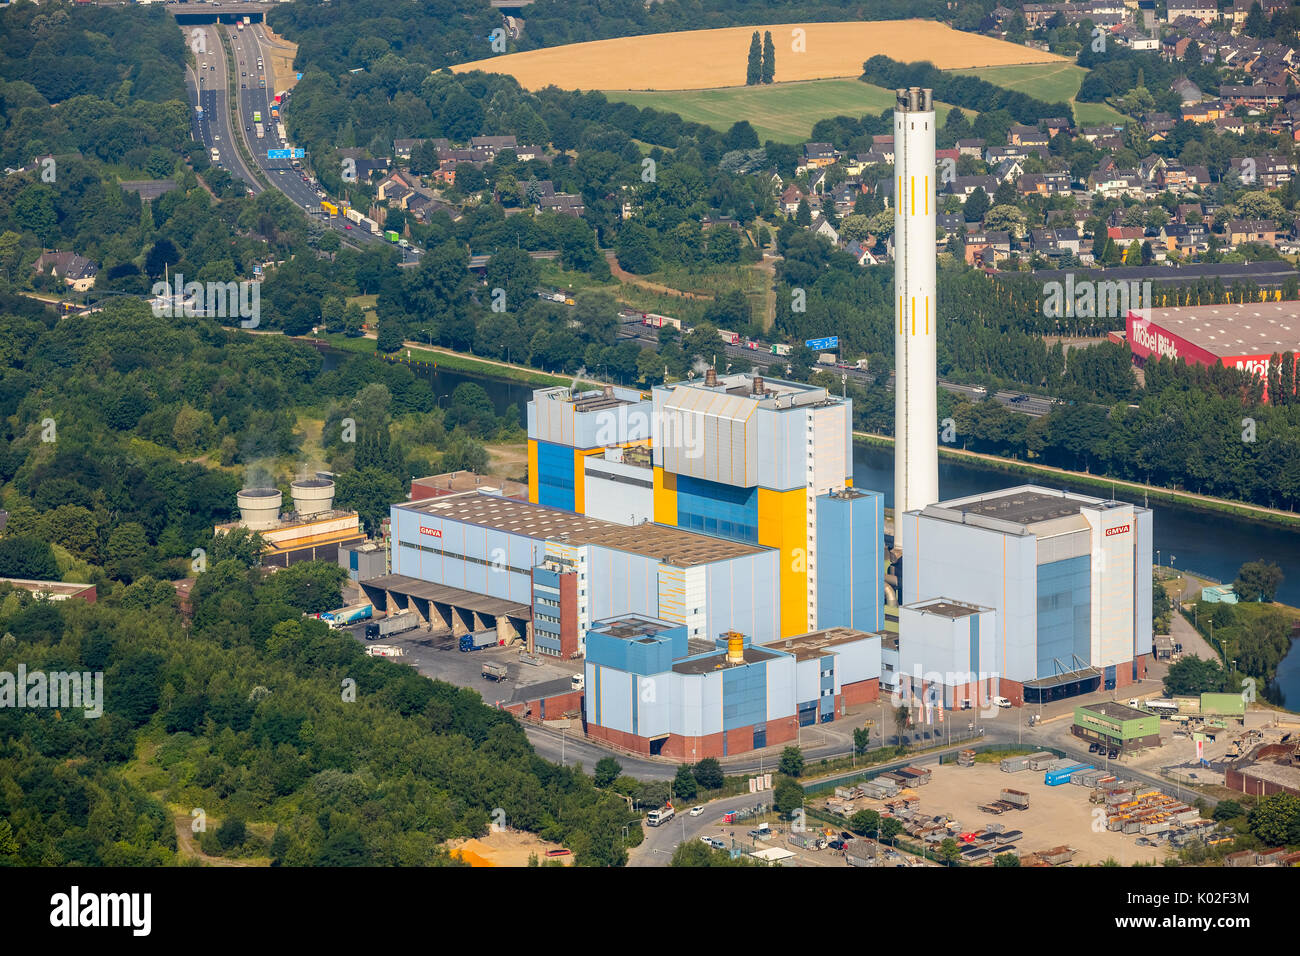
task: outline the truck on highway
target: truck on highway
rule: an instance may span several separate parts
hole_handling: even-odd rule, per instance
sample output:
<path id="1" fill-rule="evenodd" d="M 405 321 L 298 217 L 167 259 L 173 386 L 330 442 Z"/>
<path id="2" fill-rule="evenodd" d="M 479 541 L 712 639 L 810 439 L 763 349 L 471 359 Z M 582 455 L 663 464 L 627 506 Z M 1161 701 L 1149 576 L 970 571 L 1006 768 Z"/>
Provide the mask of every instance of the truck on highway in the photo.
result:
<path id="1" fill-rule="evenodd" d="M 386 230 L 384 233 L 384 238 L 391 243 L 397 243 L 399 240 L 399 235 L 396 231 L 390 230 Z"/>
<path id="2" fill-rule="evenodd" d="M 792 346 L 778 343 L 771 346 L 771 354 L 779 356 L 788 356 L 792 350 Z"/>
<path id="3" fill-rule="evenodd" d="M 740 337 L 738 333 L 729 330 L 719 329 L 718 334 L 724 343 L 731 345 L 738 345 L 740 341 Z"/>
<path id="4" fill-rule="evenodd" d="M 353 208 L 347 208 L 344 212 L 344 216 L 356 224 L 360 225 L 365 218 L 359 211 Z"/>
<path id="5" fill-rule="evenodd" d="M 243 16 L 242 21 L 243 25 L 251 25 L 251 18 L 248 16 Z"/>
<path id="6" fill-rule="evenodd" d="M 219 162 L 220 158 L 220 154 L 218 148 L 214 147 L 210 147 L 210 157 L 212 162 Z"/>
<path id="7" fill-rule="evenodd" d="M 482 678 L 497 681 L 502 681 L 508 678 L 508 669 L 506 665 L 502 663 L 491 662 L 482 664 Z"/>
<path id="8" fill-rule="evenodd" d="M 321 620 L 327 622 L 331 628 L 337 629 L 369 619 L 373 616 L 373 606 L 367 602 L 348 606 L 329 612 L 321 613 Z"/>
<path id="9" fill-rule="evenodd" d="M 256 110 L 252 113 L 253 123 L 259 123 L 262 121 L 261 112 Z"/>
<path id="10" fill-rule="evenodd" d="M 475 651 L 491 646 L 496 646 L 499 639 L 496 630 L 486 630 L 464 634 L 459 638 L 459 650 L 463 652 Z"/>
<path id="11" fill-rule="evenodd" d="M 357 224 L 368 230 L 372 235 L 380 235 L 382 231 L 381 228 L 377 222 L 366 217 L 361 217 Z"/>
<path id="12" fill-rule="evenodd" d="M 263 127 L 261 123 L 255 123 L 254 126 L 255 134 L 257 139 L 261 139 L 264 138 L 264 131 Z"/>
<path id="13" fill-rule="evenodd" d="M 332 217 L 339 215 L 339 207 L 336 205 L 327 201 L 322 201 L 320 205 L 321 205 L 322 212 Z"/>
<path id="14" fill-rule="evenodd" d="M 244 22 L 241 20 L 237 22 L 237 30 L 242 32 L 244 28 Z"/>
<path id="15" fill-rule="evenodd" d="M 389 614 L 383 618 L 372 621 L 365 626 L 365 639 L 370 640 L 408 631 L 418 626 L 422 620 L 416 611 L 406 611 L 393 614 Z"/>

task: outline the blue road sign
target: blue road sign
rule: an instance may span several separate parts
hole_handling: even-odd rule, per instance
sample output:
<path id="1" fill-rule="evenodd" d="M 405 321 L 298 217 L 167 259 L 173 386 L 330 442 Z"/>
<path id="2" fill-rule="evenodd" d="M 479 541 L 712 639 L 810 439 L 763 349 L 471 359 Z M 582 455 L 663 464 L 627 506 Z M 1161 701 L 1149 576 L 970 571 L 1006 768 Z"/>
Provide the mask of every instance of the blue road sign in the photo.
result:
<path id="1" fill-rule="evenodd" d="M 292 158 L 296 159 L 300 159 L 305 158 L 305 150 L 301 148 L 295 148 L 291 150 L 292 154 Z"/>
<path id="2" fill-rule="evenodd" d="M 810 349 L 816 351 L 821 351 L 839 349 L 838 336 L 832 336 L 823 338 L 807 340 L 804 345 Z"/>
<path id="3" fill-rule="evenodd" d="M 268 159 L 286 159 L 291 158 L 291 150 L 287 149 L 270 149 L 268 152 Z"/>

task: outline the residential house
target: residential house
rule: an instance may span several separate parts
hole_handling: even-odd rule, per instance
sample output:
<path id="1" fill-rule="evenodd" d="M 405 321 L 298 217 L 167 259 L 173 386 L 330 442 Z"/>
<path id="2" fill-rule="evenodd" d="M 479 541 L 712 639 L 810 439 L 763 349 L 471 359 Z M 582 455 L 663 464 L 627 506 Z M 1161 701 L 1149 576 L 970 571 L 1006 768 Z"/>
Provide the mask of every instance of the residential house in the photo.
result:
<path id="1" fill-rule="evenodd" d="M 431 140 L 420 138 L 394 139 L 394 153 L 397 158 L 403 160 L 409 160 L 412 152 L 416 147 Z M 431 141 L 435 150 L 451 149 L 451 142 L 445 138 L 436 138 Z"/>
<path id="2" fill-rule="evenodd" d="M 1266 21 L 1270 20 L 1276 12 L 1285 11 L 1288 6 L 1288 0 L 1234 0 L 1231 10 L 1225 11 L 1224 18 L 1231 21 L 1233 33 L 1240 32 L 1251 9 L 1256 2 L 1260 3 L 1262 12 Z"/>
<path id="3" fill-rule="evenodd" d="M 1216 120 L 1213 122 L 1214 129 L 1217 134 L 1227 134 L 1244 135 L 1246 126 L 1245 121 L 1241 118 L 1234 115 L 1229 115 Z"/>
<path id="4" fill-rule="evenodd" d="M 1079 254 L 1081 241 L 1078 231 L 1072 228 L 1053 229 L 1043 228 L 1035 228 L 1030 231 L 1030 247 L 1032 251 L 1050 258 L 1057 258 L 1066 254 L 1075 255 Z"/>
<path id="5" fill-rule="evenodd" d="M 516 137 L 512 135 L 504 135 L 502 136 L 476 136 L 471 138 L 470 143 L 471 148 L 483 149 L 489 151 L 493 159 L 503 150 L 514 150 L 518 147 Z"/>
<path id="6" fill-rule="evenodd" d="M 808 186 L 810 191 L 819 194 L 824 193 L 824 188 L 828 173 L 825 168 L 817 168 L 809 171 L 808 176 Z"/>
<path id="7" fill-rule="evenodd" d="M 955 196 L 963 203 L 977 188 L 982 189 L 988 196 L 991 201 L 999 183 L 992 175 L 983 176 L 958 176 L 945 185 L 944 192 Z"/>
<path id="8" fill-rule="evenodd" d="M 1184 18 L 1198 21 L 1204 24 L 1211 24 L 1219 19 L 1219 12 L 1215 0 L 1167 0 L 1166 22 L 1173 24 Z"/>
<path id="9" fill-rule="evenodd" d="M 1035 126 L 1019 125 L 1012 125 L 1008 131 L 1008 144 L 1022 146 L 1022 147 L 1047 146 L 1051 137 L 1044 131 Z"/>
<path id="10" fill-rule="evenodd" d="M 964 217 L 958 213 L 939 213 L 937 216 L 937 227 L 946 235 L 958 234 L 965 235 L 965 224 Z"/>
<path id="11" fill-rule="evenodd" d="M 1181 110 L 1182 119 L 1187 122 L 1200 123 L 1210 123 L 1222 117 L 1228 111 L 1221 102 L 1215 100 L 1206 102 L 1193 104 L 1185 104 Z"/>
<path id="12" fill-rule="evenodd" d="M 956 144 L 959 156 L 971 156 L 977 158 L 981 158 L 985 145 L 985 140 L 981 138 L 957 139 Z"/>
<path id="13" fill-rule="evenodd" d="M 839 236 L 838 232 L 824 216 L 819 216 L 810 228 L 815 235 L 819 235 L 825 238 L 834 245 L 838 245 L 839 241 Z"/>
<path id="14" fill-rule="evenodd" d="M 1156 175 L 1155 184 L 1161 188 L 1173 191 L 1183 191 L 1190 186 L 1187 169 L 1176 159 L 1170 159 L 1159 169 Z"/>
<path id="15" fill-rule="evenodd" d="M 1018 187 L 1022 196 L 1038 195 L 1045 196 L 1070 193 L 1071 189 L 1070 174 L 1065 172 L 1048 172 L 1040 174 L 1025 174 L 1019 178 Z"/>
<path id="16" fill-rule="evenodd" d="M 1023 167 L 1019 161 L 1012 159 L 1005 159 L 998 163 L 996 167 L 993 171 L 993 175 L 999 183 L 1006 182 L 1014 182 L 1024 175 Z"/>
<path id="17" fill-rule="evenodd" d="M 549 196 L 544 196 L 539 199 L 535 207 L 537 212 L 553 212 L 563 215 L 579 217 L 585 212 L 585 203 L 580 195 L 564 193 L 555 193 Z"/>
<path id="18" fill-rule="evenodd" d="M 355 170 L 358 181 L 367 182 L 375 175 L 386 174 L 390 167 L 390 162 L 388 157 L 377 159 L 361 159 L 355 161 Z"/>
<path id="19" fill-rule="evenodd" d="M 1219 96 L 1229 110 L 1239 106 L 1244 106 L 1256 109 L 1270 109 L 1281 104 L 1288 94 L 1288 89 L 1285 85 L 1277 86 L 1265 84 L 1242 85 L 1236 84 L 1225 84 L 1220 86 Z"/>
<path id="20" fill-rule="evenodd" d="M 94 287 L 99 265 L 87 258 L 73 252 L 55 251 L 42 253 L 35 262 L 33 268 L 35 272 L 49 274 L 57 278 L 62 278 L 66 286 L 79 293 L 87 291 Z"/>
<path id="21" fill-rule="evenodd" d="M 856 240 L 850 240 L 844 247 L 844 251 L 848 253 L 854 257 L 860 266 L 869 266 L 878 265 L 880 261 L 871 251 Z"/>
<path id="22" fill-rule="evenodd" d="M 803 158 L 798 168 L 799 173 L 809 169 L 826 167 L 834 164 L 838 158 L 838 153 L 830 143 L 804 143 L 803 150 Z"/>
<path id="23" fill-rule="evenodd" d="M 884 156 L 887 163 L 893 165 L 895 161 L 895 157 L 894 138 L 892 134 L 880 134 L 872 136 L 872 146 L 871 151 Z"/>
<path id="24" fill-rule="evenodd" d="M 1273 189 L 1289 183 L 1293 177 L 1294 170 L 1286 160 L 1276 156 L 1267 155 L 1255 157 L 1235 157 L 1230 160 L 1230 174 L 1245 184 L 1257 183 L 1262 188 Z"/>
<path id="25" fill-rule="evenodd" d="M 1211 181 L 1209 172 L 1207 167 L 1203 165 L 1193 165 L 1185 168 L 1187 185 L 1195 187 L 1201 187 L 1209 185 Z"/>
<path id="26" fill-rule="evenodd" d="M 1107 226 L 1107 237 L 1120 246 L 1126 248 L 1133 240 L 1144 241 L 1145 233 L 1143 227 Z"/>
<path id="27" fill-rule="evenodd" d="M 967 233 L 965 248 L 965 260 L 967 264 L 982 267 L 994 266 L 997 261 L 1004 260 L 1010 256 L 1011 238 L 1007 231 L 987 231 L 978 226 Z"/>
<path id="28" fill-rule="evenodd" d="M 792 184 L 786 187 L 780 196 L 779 203 L 781 211 L 787 215 L 794 215 L 798 208 L 800 201 L 804 199 L 804 195 L 797 185 Z"/>
<path id="29" fill-rule="evenodd" d="M 1200 216 L 1202 221 L 1204 221 L 1204 212 L 1200 203 L 1184 203 L 1178 205 L 1175 209 L 1174 217 L 1175 221 L 1184 224 L 1188 222 L 1188 217 L 1194 213 Z"/>
<path id="30" fill-rule="evenodd" d="M 1185 255 L 1204 250 L 1207 246 L 1208 231 L 1205 226 L 1170 222 L 1161 228 L 1158 237 L 1168 252 L 1180 255 Z"/>
<path id="31" fill-rule="evenodd" d="M 1233 247 L 1246 243 L 1259 243 L 1272 247 L 1277 245 L 1278 231 L 1276 223 L 1271 220 L 1231 220 L 1226 224 L 1225 231 L 1229 242 Z"/>
<path id="32" fill-rule="evenodd" d="M 1159 137 L 1163 139 L 1164 135 L 1172 131 L 1176 122 L 1175 118 L 1171 114 L 1163 112 L 1147 113 L 1142 120 L 1143 130 L 1148 133 L 1153 140 Z"/>
<path id="33" fill-rule="evenodd" d="M 1198 103 L 1204 98 L 1204 94 L 1197 85 L 1185 77 L 1180 77 L 1171 83 L 1171 90 L 1179 96 L 1183 105 L 1189 105 Z M 1181 52 L 1178 57 L 1181 59 Z"/>
<path id="34" fill-rule="evenodd" d="M 414 193 L 419 183 L 417 178 L 408 173 L 396 172 L 386 177 L 377 187 L 376 196 L 379 201 L 386 202 L 392 207 L 406 209 L 409 200 Z"/>
<path id="35" fill-rule="evenodd" d="M 1068 132 L 1072 127 L 1071 121 L 1065 117 L 1050 117 L 1040 121 L 1050 137 L 1054 137 L 1059 133 L 1064 132 Z"/>
<path id="36" fill-rule="evenodd" d="M 1130 26 L 1122 26 L 1113 33 L 1117 44 L 1135 51 L 1141 51 L 1158 52 L 1160 48 L 1160 41 L 1158 37 L 1146 31 L 1140 30 Z"/>

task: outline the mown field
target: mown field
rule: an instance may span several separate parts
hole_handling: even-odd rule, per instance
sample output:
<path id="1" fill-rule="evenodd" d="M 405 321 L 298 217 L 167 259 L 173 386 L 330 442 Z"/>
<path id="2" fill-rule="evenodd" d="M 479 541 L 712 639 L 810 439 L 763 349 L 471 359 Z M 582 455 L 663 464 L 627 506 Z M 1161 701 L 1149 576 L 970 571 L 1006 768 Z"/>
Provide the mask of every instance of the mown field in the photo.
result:
<path id="1" fill-rule="evenodd" d="M 720 130 L 726 130 L 739 119 L 747 119 L 755 129 L 761 142 L 800 143 L 806 141 L 813 126 L 820 119 L 843 115 L 858 117 L 867 114 L 877 114 L 894 106 L 895 96 L 892 91 L 850 79 L 840 79 L 708 90 L 647 92 L 604 91 L 609 99 L 676 113 L 686 120 L 706 124 Z M 937 103 L 938 120 L 941 124 L 951 107 Z"/>
<path id="2" fill-rule="evenodd" d="M 953 72 L 975 76 L 990 83 L 1030 95 L 1047 102 L 1068 101 L 1073 104 L 1076 123 L 1093 125 L 1114 121 L 1124 122 L 1125 117 L 1109 106 L 1099 103 L 1075 103 L 1074 99 L 1087 73 L 1086 69 L 1070 62 L 1049 63 L 958 69 Z"/>
<path id="3" fill-rule="evenodd" d="M 860 76 L 863 62 L 879 53 L 904 61 L 927 60 L 943 70 L 1031 63 L 1061 64 L 1064 58 L 1008 42 L 962 32 L 929 20 L 780 24 L 616 38 L 503 55 L 454 66 L 455 73 L 477 70 L 513 75 L 527 90 L 553 85 L 566 89 L 630 90 L 707 90 L 744 84 L 749 39 L 754 29 L 772 32 L 776 51 L 775 80 L 779 83 Z"/>

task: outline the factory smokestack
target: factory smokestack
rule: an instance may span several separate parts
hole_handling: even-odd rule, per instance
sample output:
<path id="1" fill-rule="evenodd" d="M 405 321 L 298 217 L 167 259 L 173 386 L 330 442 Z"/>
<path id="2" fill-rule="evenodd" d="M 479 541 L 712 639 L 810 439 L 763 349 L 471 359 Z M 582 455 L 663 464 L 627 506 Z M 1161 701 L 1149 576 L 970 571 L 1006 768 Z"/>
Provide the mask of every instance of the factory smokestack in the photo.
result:
<path id="1" fill-rule="evenodd" d="M 936 280 L 936 199 L 935 113 L 930 89 L 899 89 L 894 117 L 895 183 L 895 284 L 896 310 L 895 363 L 896 438 L 894 507 L 896 518 L 907 511 L 923 508 L 938 501 L 937 455 Z"/>

